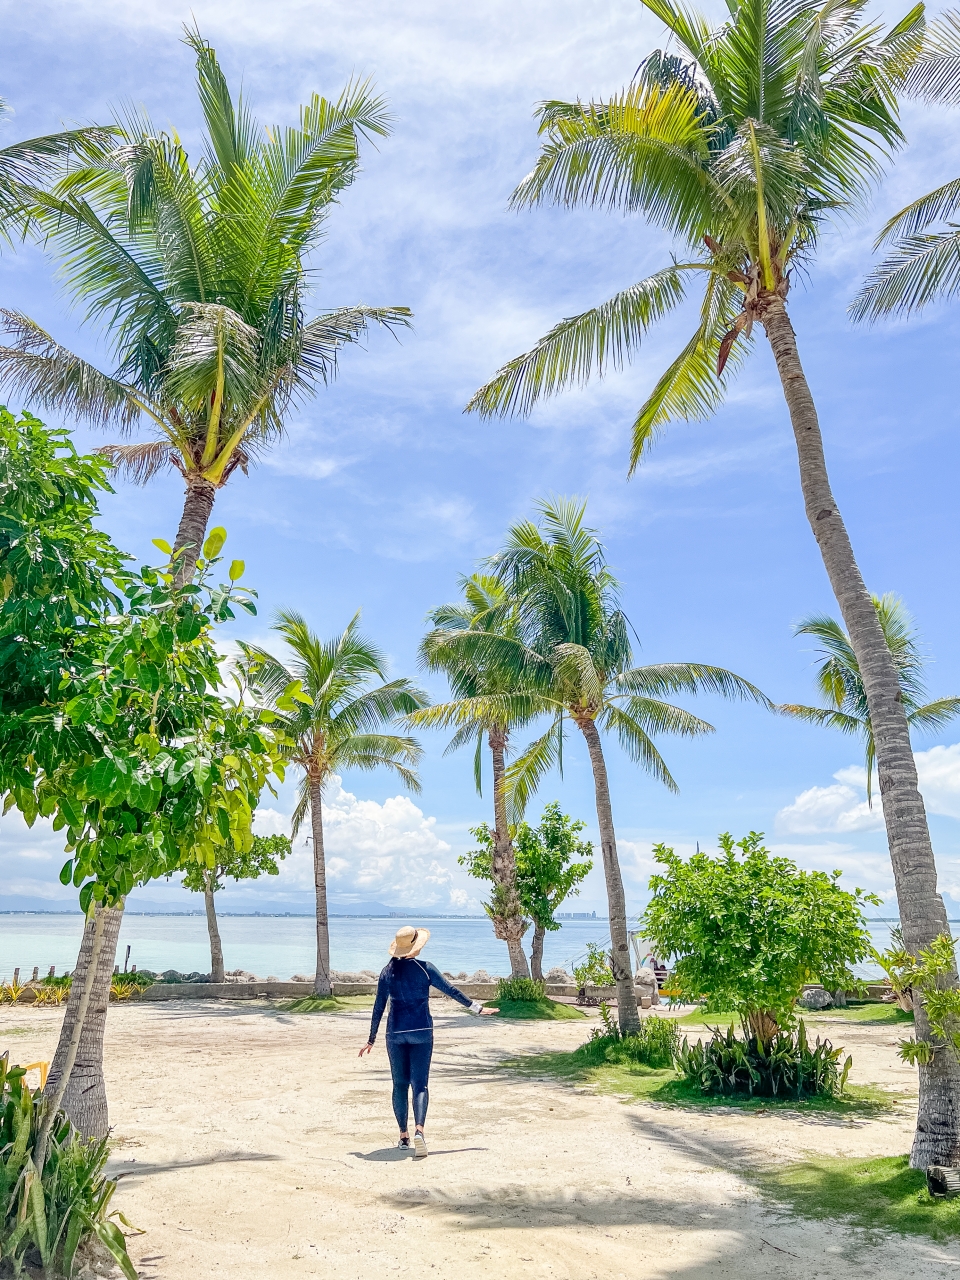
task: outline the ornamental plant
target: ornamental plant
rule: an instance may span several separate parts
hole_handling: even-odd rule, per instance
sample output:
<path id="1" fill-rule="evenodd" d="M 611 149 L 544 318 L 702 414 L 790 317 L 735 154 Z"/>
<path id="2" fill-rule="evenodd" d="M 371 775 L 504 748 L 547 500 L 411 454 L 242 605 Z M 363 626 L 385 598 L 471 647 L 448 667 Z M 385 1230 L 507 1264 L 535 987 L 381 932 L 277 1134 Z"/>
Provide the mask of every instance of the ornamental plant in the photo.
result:
<path id="1" fill-rule="evenodd" d="M 848 987 L 855 981 L 850 966 L 870 956 L 872 948 L 862 909 L 866 903 L 879 904 L 877 896 L 839 888 L 840 872 L 802 871 L 789 858 L 775 857 L 762 845 L 763 833 L 751 832 L 737 843 L 728 832 L 719 836 L 720 855 L 698 852 L 686 862 L 663 843 L 654 845 L 654 857 L 665 871 L 650 878 L 651 899 L 639 923 L 657 953 L 671 958 L 675 984 L 686 999 L 706 999 L 712 1008 L 739 1014 L 745 1039 L 754 1038 L 760 1046 L 767 1046 L 780 1030 L 794 1027 L 796 1004 L 806 982 L 819 981 L 830 990 Z"/>

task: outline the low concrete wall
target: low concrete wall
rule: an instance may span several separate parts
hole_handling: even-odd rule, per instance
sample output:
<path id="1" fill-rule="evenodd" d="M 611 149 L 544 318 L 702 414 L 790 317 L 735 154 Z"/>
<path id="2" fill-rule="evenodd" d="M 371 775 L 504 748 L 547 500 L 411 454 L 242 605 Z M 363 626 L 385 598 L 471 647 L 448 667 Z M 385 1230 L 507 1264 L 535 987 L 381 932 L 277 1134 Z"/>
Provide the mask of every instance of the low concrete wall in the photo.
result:
<path id="1" fill-rule="evenodd" d="M 160 1001 L 178 999 L 217 999 L 300 998 L 312 994 L 312 984 L 295 982 L 268 982 L 264 980 L 253 983 L 157 983 L 143 990 L 139 998 L 144 1001 Z M 376 983 L 333 983 L 334 996 L 364 995 L 369 997 L 376 993 Z M 458 984 L 458 989 L 472 999 L 487 1001 L 496 998 L 497 984 Z M 575 997 L 579 989 L 574 985 L 551 984 L 546 987 L 548 996 L 555 998 L 560 996 Z M 599 998 L 608 997 L 613 994 L 610 988 L 587 987 L 587 995 Z M 443 998 L 437 990 L 431 989 L 431 998 Z"/>

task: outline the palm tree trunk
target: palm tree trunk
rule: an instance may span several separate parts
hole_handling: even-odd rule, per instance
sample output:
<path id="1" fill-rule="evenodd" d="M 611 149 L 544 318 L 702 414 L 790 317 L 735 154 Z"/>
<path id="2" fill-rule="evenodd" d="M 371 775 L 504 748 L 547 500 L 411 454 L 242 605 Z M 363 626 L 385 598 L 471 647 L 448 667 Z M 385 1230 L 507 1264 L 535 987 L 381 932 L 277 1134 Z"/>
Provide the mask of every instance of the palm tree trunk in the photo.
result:
<path id="1" fill-rule="evenodd" d="M 211 982 L 216 983 L 223 983 L 225 979 L 223 953 L 215 906 L 213 885 L 215 881 L 216 871 L 204 873 L 204 896 L 206 916 L 211 953 Z"/>
<path id="2" fill-rule="evenodd" d="M 944 903 L 937 890 L 937 871 L 896 670 L 830 486 L 816 408 L 799 359 L 795 335 L 783 301 L 774 297 L 765 300 L 761 318 L 775 357 L 796 440 L 805 508 L 862 674 L 876 750 L 882 803 L 905 946 L 912 954 L 949 931 Z M 948 1047 L 935 1051 L 931 1063 L 920 1067 L 920 1101 L 910 1165 L 923 1170 L 930 1164 L 960 1164 L 960 1063 Z M 916 1038 L 930 1039 L 930 1027 L 922 1010 L 916 1010 Z"/>
<path id="3" fill-rule="evenodd" d="M 536 981 L 543 981 L 542 961 L 545 933 L 544 927 L 535 922 L 531 953 L 531 968 L 532 978 Z"/>
<path id="4" fill-rule="evenodd" d="M 190 472 L 187 477 L 187 485 L 182 513 L 173 550 L 175 554 L 183 548 L 183 554 L 179 559 L 175 577 L 176 585 L 181 586 L 191 581 L 194 575 L 197 561 L 200 556 L 216 494 L 216 486 L 198 474 Z"/>
<path id="5" fill-rule="evenodd" d="M 523 918 L 516 881 L 516 861 L 508 824 L 505 793 L 505 754 L 507 738 L 506 732 L 499 728 L 488 730 L 488 742 L 493 756 L 493 790 L 495 823 L 492 868 L 495 891 L 494 901 L 496 910 L 492 917 L 495 935 L 507 943 L 512 977 L 530 977 L 530 971 L 522 944 L 522 938 L 528 924 Z"/>
<path id="6" fill-rule="evenodd" d="M 630 957 L 630 939 L 627 927 L 625 898 L 618 858 L 607 774 L 600 736 L 593 719 L 586 717 L 576 721 L 587 742 L 595 782 L 596 804 L 608 901 L 611 942 L 611 966 L 617 989 L 618 1017 L 621 1035 L 637 1033 L 640 1025 Z"/>
<path id="7" fill-rule="evenodd" d="M 109 1131 L 108 1109 L 103 1073 L 103 1047 L 110 988 L 123 912 L 122 904 L 114 908 L 97 907 L 94 920 L 86 923 L 57 1047 L 45 1087 L 45 1097 L 53 1098 L 65 1077 L 64 1093 L 58 1105 L 84 1137 L 100 1139 Z M 81 1006 L 83 991 L 89 971 L 96 921 L 102 921 L 102 939 L 85 1016 Z M 79 1022 L 81 1026 L 74 1059 L 71 1067 L 71 1046 Z"/>
<path id="8" fill-rule="evenodd" d="M 325 860 L 322 819 L 322 794 L 320 782 L 308 782 L 311 814 L 316 906 L 317 959 L 313 993 L 329 997 L 332 993 L 329 933 L 325 873 Z"/>

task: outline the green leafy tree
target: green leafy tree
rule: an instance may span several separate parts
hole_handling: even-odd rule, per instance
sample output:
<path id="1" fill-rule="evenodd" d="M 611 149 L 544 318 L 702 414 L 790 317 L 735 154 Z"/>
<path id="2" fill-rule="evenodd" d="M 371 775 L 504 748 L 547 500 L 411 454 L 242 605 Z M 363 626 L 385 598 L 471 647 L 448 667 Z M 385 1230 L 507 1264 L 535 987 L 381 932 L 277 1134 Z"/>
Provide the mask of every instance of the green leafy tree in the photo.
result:
<path id="1" fill-rule="evenodd" d="M 525 354 L 508 362 L 467 406 L 484 414 L 528 413 L 539 400 L 632 360 L 648 331 L 696 290 L 699 314 L 688 342 L 658 380 L 634 420 L 631 467 L 639 465 L 656 436 L 670 421 L 709 419 L 725 397 L 730 374 L 750 351 L 755 325 L 763 329 L 776 364 L 796 443 L 804 507 L 864 679 L 883 787 L 884 815 L 905 938 L 912 952 L 948 931 L 945 907 L 936 890 L 936 866 L 896 671 L 830 484 L 816 406 L 802 366 L 788 308 L 791 281 L 812 266 L 819 236 L 827 223 L 860 210 L 889 153 L 903 143 L 896 97 L 922 46 L 924 9 L 919 3 L 890 29 L 867 18 L 864 0 L 729 0 L 725 19 L 717 26 L 699 11 L 664 0 L 642 0 L 670 31 L 669 48 L 652 52 L 629 87 L 604 101 L 544 102 L 539 111 L 543 142 L 536 164 L 512 196 L 515 208 L 550 202 L 637 214 L 676 237 L 676 253 L 664 267 L 595 308 L 561 321 Z M 921 1071 L 921 1101 L 912 1159 L 916 1167 L 960 1161 L 960 1066 L 938 1063 Z"/>
<path id="2" fill-rule="evenodd" d="M 900 1043 L 899 1054 L 903 1060 L 915 1065 L 927 1065 L 939 1055 L 951 1055 L 960 1061 L 960 993 L 950 979 L 956 967 L 956 941 L 946 934 L 915 956 L 902 946 L 902 936 L 894 930 L 894 948 L 883 953 L 873 951 L 873 957 L 886 970 L 896 994 L 908 996 L 915 1015 L 923 1011 L 927 1030 L 925 1036 L 908 1039 Z"/>
<path id="3" fill-rule="evenodd" d="M 553 914 L 570 894 L 579 892 L 578 886 L 592 869 L 592 843 L 577 838 L 586 825 L 563 814 L 557 801 L 545 806 L 539 827 L 535 828 L 522 821 L 509 829 L 516 855 L 516 883 L 522 911 L 533 922 L 534 930 L 531 952 L 531 970 L 534 981 L 543 981 L 542 960 L 545 932 L 561 929 Z M 494 873 L 496 835 L 485 823 L 470 830 L 480 847 L 459 857 L 458 861 L 473 878 L 493 883 L 492 901 L 483 905 L 488 914 L 494 919 L 497 912 L 497 897 L 502 891 Z M 579 862 L 573 860 L 578 857 L 586 860 Z"/>
<path id="4" fill-rule="evenodd" d="M 851 893 L 839 888 L 840 872 L 802 871 L 788 858 L 772 856 L 762 843 L 762 833 L 752 832 L 737 843 L 729 833 L 719 836 L 720 856 L 699 852 L 686 861 L 661 842 L 654 846 L 654 859 L 665 868 L 649 880 L 652 897 L 640 920 L 640 927 L 662 957 L 671 957 L 675 984 L 687 999 L 706 999 L 714 1010 L 738 1013 L 746 1037 L 754 1036 L 761 1045 L 794 1023 L 795 1007 L 806 982 L 819 981 L 830 989 L 847 989 L 855 980 L 849 967 L 868 957 L 873 949 L 862 909 L 867 902 L 879 905 L 879 899 L 858 889 Z"/>
<path id="5" fill-rule="evenodd" d="M 513 527 L 493 563 L 518 603 L 518 639 L 496 642 L 505 664 L 512 657 L 520 680 L 535 688 L 539 711 L 552 717 L 550 727 L 510 765 L 507 781 L 516 810 L 521 812 L 547 770 L 562 761 L 565 722 L 572 721 L 584 738 L 591 761 L 609 911 L 612 967 L 617 987 L 618 1017 L 622 1034 L 633 1034 L 639 1024 L 630 958 L 630 942 L 602 735 L 613 732 L 630 758 L 672 790 L 679 789 L 653 740 L 662 733 L 697 736 L 714 731 L 711 725 L 663 699 L 664 694 L 708 692 L 770 704 L 755 687 L 727 670 L 692 662 L 634 666 L 628 621 L 619 604 L 619 584 L 610 570 L 595 532 L 584 525 L 585 506 L 575 501 L 557 500 L 541 504 L 541 525 L 526 521 Z"/>
<path id="6" fill-rule="evenodd" d="M 340 635 L 325 643 L 310 630 L 304 618 L 296 611 L 279 611 L 275 628 L 292 656 L 283 662 L 262 648 L 244 645 L 239 671 L 251 694 L 284 735 L 283 757 L 301 771 L 299 799 L 293 815 L 291 834 L 295 838 L 308 814 L 311 822 L 316 900 L 317 960 L 314 991 L 321 996 L 332 993 L 322 808 L 323 792 L 333 777 L 347 769 L 372 770 L 383 766 L 393 771 L 414 793 L 421 789 L 415 768 L 423 752 L 414 737 L 381 731 L 426 704 L 426 695 L 405 678 L 386 681 L 386 661 L 382 652 L 359 631 L 359 612 Z"/>
<path id="7" fill-rule="evenodd" d="M 516 640 L 517 620 L 515 602 L 502 582 L 488 573 L 461 578 L 462 600 L 436 608 L 428 617 L 434 625 L 420 646 L 420 660 L 426 669 L 445 673 L 455 699 L 425 708 L 411 717 L 412 724 L 429 727 L 456 727 L 448 752 L 474 741 L 474 776 L 478 794 L 482 794 L 482 753 L 485 739 L 491 753 L 494 818 L 491 870 L 494 888 L 488 910 L 497 938 L 507 943 L 512 977 L 529 977 L 529 969 L 521 941 L 528 926 L 517 882 L 516 856 L 508 816 L 506 762 L 511 733 L 529 722 L 539 708 L 517 676 L 511 653 L 504 664 L 502 652 L 490 646 L 490 640 Z M 478 649 L 478 636 L 487 647 Z"/>
<path id="8" fill-rule="evenodd" d="M 206 125 L 203 157 L 192 166 L 178 135 L 160 130 L 140 111 L 118 121 L 111 142 L 78 164 L 50 192 L 36 192 L 32 214 L 46 245 L 58 255 L 65 286 L 88 320 L 102 324 L 116 360 L 113 373 L 103 372 L 64 347 L 24 314 L 0 312 L 10 345 L 0 349 L 0 381 L 28 403 L 126 433 L 146 421 L 153 438 L 106 448 L 111 460 L 137 482 L 145 482 L 162 469 L 173 466 L 185 479 L 186 494 L 175 546 L 180 581 L 191 579 L 218 489 L 279 438 L 291 409 L 335 376 L 339 349 L 359 340 L 371 324 L 394 328 L 410 322 L 407 308 L 343 307 L 306 318 L 307 255 L 321 242 L 331 207 L 358 174 L 360 140 L 389 134 L 390 116 L 367 82 L 352 81 L 334 102 L 315 94 L 301 109 L 298 127 L 263 129 L 241 98 L 233 99 L 212 47 L 193 29 L 184 39 L 196 54 L 198 94 Z"/>
<path id="9" fill-rule="evenodd" d="M 817 672 L 817 686 L 828 706 L 819 708 L 787 703 L 778 710 L 809 723 L 827 726 L 861 738 L 864 742 L 868 805 L 872 803 L 872 777 L 876 762 L 876 749 L 864 684 L 855 653 L 848 636 L 837 621 L 825 615 L 814 615 L 795 626 L 794 635 L 814 635 L 820 642 L 820 652 L 825 659 Z M 901 600 L 890 593 L 873 598 L 880 624 L 899 676 L 901 699 L 910 729 L 939 729 L 960 714 L 960 697 L 950 697 L 924 703 L 923 659 L 911 618 Z"/>
<path id="10" fill-rule="evenodd" d="M 108 490 L 105 459 L 78 455 L 64 431 L 50 431 L 29 414 L 18 420 L 0 410 L 0 706 L 0 789 L 6 811 L 15 806 L 30 826 L 39 817 L 51 819 L 69 854 L 60 881 L 79 890 L 81 908 L 92 912 L 49 1081 L 50 1121 L 60 1103 L 83 1132 L 101 1137 L 107 1128 L 102 1072 L 102 1040 L 107 998 L 89 1012 L 94 979 L 113 966 L 108 914 L 134 886 L 200 862 L 213 866 L 220 846 L 249 847 L 251 815 L 271 771 L 282 770 L 273 736 L 249 709 L 225 699 L 211 627 L 233 616 L 234 604 L 254 609 L 249 595 L 233 585 L 176 588 L 172 568 L 128 570 L 124 557 L 95 525 L 98 494 Z M 80 1070 L 72 1072 L 83 1039 Z"/>
<path id="11" fill-rule="evenodd" d="M 290 837 L 279 834 L 268 836 L 254 835 L 250 849 L 224 848 L 218 852 L 216 865 L 212 867 L 196 865 L 189 867 L 182 881 L 184 888 L 204 894 L 205 910 L 211 950 L 211 982 L 222 983 L 225 979 L 223 952 L 217 919 L 214 894 L 222 888 L 225 877 L 236 881 L 260 878 L 261 874 L 279 875 L 278 861 L 284 860 L 291 852 Z"/>

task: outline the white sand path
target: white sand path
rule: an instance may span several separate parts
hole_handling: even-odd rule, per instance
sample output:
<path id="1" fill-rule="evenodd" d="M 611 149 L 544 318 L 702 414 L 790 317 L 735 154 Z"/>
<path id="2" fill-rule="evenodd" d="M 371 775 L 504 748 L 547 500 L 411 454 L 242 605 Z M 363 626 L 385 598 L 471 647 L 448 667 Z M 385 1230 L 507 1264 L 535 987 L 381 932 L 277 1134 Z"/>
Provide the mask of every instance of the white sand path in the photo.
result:
<path id="1" fill-rule="evenodd" d="M 960 1247 L 792 1218 L 763 1199 L 740 1171 L 805 1154 L 892 1155 L 909 1150 L 913 1108 L 909 1103 L 890 1118 L 851 1121 L 776 1113 L 700 1112 L 623 1102 L 500 1070 L 497 1062 L 518 1053 L 572 1048 L 584 1039 L 585 1023 L 519 1023 L 473 1018 L 442 1001 L 431 1082 L 428 1160 L 419 1163 L 397 1151 L 383 1038 L 370 1059 L 358 1060 L 368 1018 L 363 1014 L 295 1016 L 262 1004 L 184 1002 L 114 1006 L 109 1015 L 106 1069 L 115 1144 L 112 1170 L 122 1175 L 116 1205 L 146 1233 L 129 1243 L 144 1280 L 343 1278 L 415 1275 L 460 1280 L 476 1277 L 550 1277 L 554 1280 L 741 1280 L 756 1276 L 786 1280 L 939 1279 L 960 1274 Z M 854 1079 L 910 1089 L 915 1076 L 894 1057 L 898 1030 L 834 1024 L 823 1028 L 854 1052 Z M 21 1062 L 53 1056 L 60 1013 L 0 1009 L 0 1046 Z"/>

